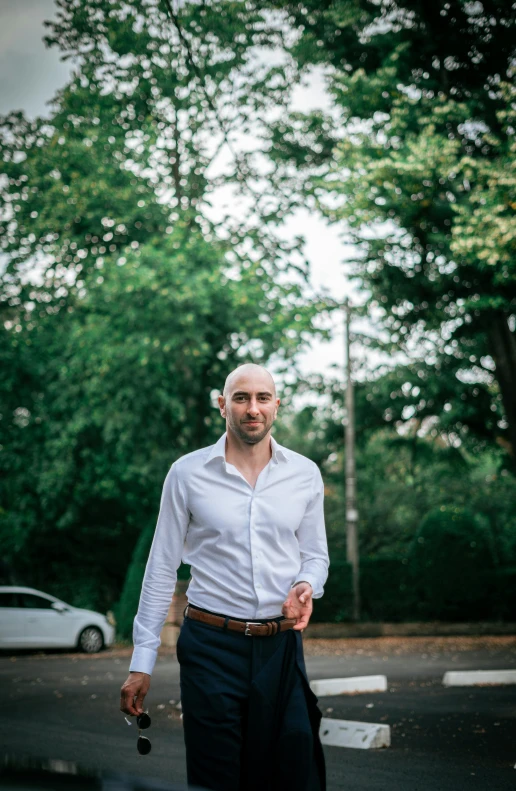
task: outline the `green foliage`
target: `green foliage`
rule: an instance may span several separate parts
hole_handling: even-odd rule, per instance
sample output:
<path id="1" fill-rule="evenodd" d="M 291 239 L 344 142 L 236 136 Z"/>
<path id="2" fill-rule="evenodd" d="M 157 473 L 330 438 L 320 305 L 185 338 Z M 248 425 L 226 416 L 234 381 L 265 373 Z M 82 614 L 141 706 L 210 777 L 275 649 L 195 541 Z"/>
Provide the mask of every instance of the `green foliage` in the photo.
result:
<path id="1" fill-rule="evenodd" d="M 383 334 L 376 344 L 388 354 L 402 353 L 412 364 L 409 379 L 422 393 L 412 404 L 412 414 L 422 419 L 432 411 L 443 427 L 464 440 L 473 434 L 478 445 L 498 443 L 515 456 L 516 440 L 516 268 L 514 69 L 516 17 L 508 2 L 489 6 L 464 1 L 423 4 L 408 0 L 385 3 L 341 0 L 334 2 L 276 3 L 297 33 L 289 49 L 305 72 L 315 64 L 324 67 L 332 103 L 330 112 L 282 116 L 271 132 L 272 185 L 291 201 L 317 208 L 331 221 L 341 223 L 357 252 L 348 266 L 370 296 L 363 313 L 377 318 Z"/>
<path id="2" fill-rule="evenodd" d="M 504 618 L 510 621 L 514 621 L 514 615 L 516 612 L 516 565 L 498 570 L 497 578 L 498 604 L 497 616 L 501 618 Z"/>
<path id="3" fill-rule="evenodd" d="M 320 599 L 314 600 L 314 611 L 311 619 L 314 623 L 321 622 L 331 622 L 340 623 L 350 619 L 352 611 L 352 570 L 350 565 L 340 557 L 335 557 L 330 559 L 331 567 L 329 576 L 326 583 L 324 596 Z"/>
<path id="4" fill-rule="evenodd" d="M 491 615 L 493 599 L 493 572 L 495 567 L 492 537 L 485 523 L 468 509 L 462 507 L 442 506 L 433 510 L 424 517 L 415 536 L 409 559 L 411 585 L 418 599 L 417 610 L 423 619 L 457 620 L 484 619 Z"/>
<path id="5" fill-rule="evenodd" d="M 415 618 L 416 610 L 416 601 L 413 587 L 407 582 L 408 572 L 407 558 L 386 555 L 378 557 L 365 557 L 360 561 L 361 616 L 363 620 L 396 622 L 401 621 L 408 621 Z"/>
<path id="6" fill-rule="evenodd" d="M 382 406 L 391 385 L 373 382 L 361 384 L 357 390 L 357 466 L 362 619 L 367 620 L 409 621 L 438 618 L 471 620 L 513 618 L 515 589 L 514 564 L 516 557 L 516 482 L 503 466 L 498 451 L 473 455 L 447 444 L 445 435 L 419 435 L 417 423 L 411 432 L 401 435 L 393 428 L 383 429 Z M 346 557 L 346 546 L 341 393 L 336 387 L 329 389 L 327 406 L 307 407 L 294 414 L 284 415 L 276 433 L 281 442 L 307 455 L 321 466 L 325 482 L 325 512 L 330 554 L 330 571 L 324 599 L 315 603 L 315 619 L 320 620 L 349 619 L 352 610 L 341 602 L 349 602 L 351 578 L 340 571 Z M 453 535 L 450 540 L 455 547 L 448 588 L 442 581 L 449 568 L 433 573 L 431 566 L 426 577 L 420 571 L 421 545 L 417 540 L 423 515 L 435 512 L 436 504 L 438 517 L 460 514 L 465 547 Z M 472 561 L 470 542 L 477 541 L 478 550 Z M 475 578 L 477 561 L 480 566 L 479 577 Z M 438 563 L 433 554 L 429 561 Z M 472 526 L 465 520 L 468 513 Z M 336 595 L 331 592 L 341 586 Z"/>
<path id="7" fill-rule="evenodd" d="M 230 369 L 245 360 L 266 361 L 273 355 L 292 371 L 296 354 L 317 332 L 314 323 L 327 304 L 304 296 L 304 262 L 299 245 L 275 237 L 273 211 L 266 221 L 259 212 L 239 221 L 230 216 L 212 220 L 210 194 L 224 183 L 242 191 L 252 183 L 253 165 L 231 140 L 233 126 L 241 131 L 256 117 L 255 109 L 282 102 L 293 80 L 267 77 L 268 67 L 252 66 L 255 46 L 274 46 L 282 37 L 258 12 L 252 20 L 234 5 L 222 3 L 202 10 L 189 4 L 171 19 L 164 4 L 115 3 L 97 0 L 87 5 L 59 1 L 60 15 L 49 27 L 48 42 L 76 61 L 76 69 L 68 85 L 55 98 L 49 119 L 29 120 L 20 113 L 11 113 L 0 121 L 0 148 L 5 174 L 0 186 L 5 209 L 0 220 L 1 248 L 6 257 L 0 278 L 0 362 L 5 373 L 0 382 L 0 552 L 20 581 L 104 610 L 118 600 L 138 537 L 154 526 L 161 487 L 169 466 L 184 453 L 212 442 L 224 428 L 211 399 Z M 218 155 L 231 155 L 221 170 Z"/>
<path id="8" fill-rule="evenodd" d="M 59 0 L 59 17 L 48 25 L 47 43 L 78 64 L 70 83 L 55 98 L 50 119 L 30 121 L 20 113 L 10 113 L 0 121 L 0 147 L 5 175 L 0 192 L 8 209 L 0 219 L 0 246 L 8 257 L 3 283 L 10 286 L 10 304 L 20 304 L 24 299 L 61 304 L 106 257 L 117 258 L 128 245 L 136 246 L 161 239 L 170 227 L 182 222 L 201 227 L 205 236 L 227 240 L 232 262 L 240 265 L 248 261 L 250 249 L 270 269 L 305 266 L 298 239 L 287 243 L 274 230 L 281 218 L 261 188 L 259 167 L 254 154 L 239 142 L 251 128 L 256 141 L 263 137 L 265 118 L 286 100 L 297 77 L 286 59 L 282 70 L 272 67 L 258 54 L 281 44 L 282 32 L 266 12 L 232 3 L 184 4 L 179 14 L 169 15 L 166 2 L 114 3 L 109 0 L 94 0 L 86 7 Z M 230 214 L 215 222 L 210 219 L 211 194 L 223 185 L 251 207 L 243 221 Z M 26 273 L 33 268 L 32 257 L 37 256 L 40 279 L 27 285 Z"/>
<path id="9" fill-rule="evenodd" d="M 115 615 L 117 627 L 117 635 L 123 639 L 130 639 L 132 635 L 133 620 L 137 612 L 143 577 L 154 534 L 154 525 L 142 531 L 137 543 L 129 566 L 119 602 L 115 609 Z"/>
<path id="10" fill-rule="evenodd" d="M 7 484 L 2 490 L 0 532 L 1 552 L 26 580 L 51 581 L 32 561 L 34 547 L 53 544 L 57 531 L 59 550 L 52 563 L 68 566 L 82 543 L 88 544 L 89 573 L 111 580 L 107 587 L 98 586 L 98 607 L 111 606 L 125 575 L 137 535 L 154 520 L 162 482 L 171 463 L 184 453 L 216 440 L 224 426 L 211 401 L 211 391 L 221 387 L 227 372 L 245 358 L 266 359 L 275 352 L 288 361 L 302 345 L 318 309 L 304 300 L 297 286 L 272 286 L 264 270 L 253 263 L 234 279 L 227 274 L 224 252 L 192 230 L 177 231 L 161 243 L 126 252 L 125 261 L 106 263 L 99 278 L 66 310 L 32 318 L 6 331 L 4 353 L 15 363 L 1 388 L 3 413 L 13 417 L 0 423 L 2 449 L 0 465 Z"/>
<path id="11" fill-rule="evenodd" d="M 356 389 L 357 448 L 356 453 L 360 551 L 362 557 L 391 556 L 406 557 L 423 515 L 437 505 L 469 507 L 488 523 L 494 539 L 497 563 L 513 565 L 516 556 L 516 483 L 513 476 L 504 468 L 502 451 L 497 449 L 472 453 L 463 444 L 455 447 L 444 430 L 432 430 L 432 424 L 423 424 L 416 419 L 407 420 L 400 433 L 396 401 L 414 398 L 406 369 L 374 381 L 359 383 Z M 327 532 L 331 550 L 345 557 L 344 442 L 342 384 L 328 382 L 321 386 L 313 379 L 306 385 L 319 391 L 323 400 L 318 407 L 306 407 L 295 413 L 283 413 L 276 433 L 279 441 L 308 456 L 319 465 L 324 476 Z"/>
<path id="12" fill-rule="evenodd" d="M 513 621 L 516 602 L 516 567 L 497 568 L 482 555 L 475 564 L 454 552 L 456 538 L 448 536 L 443 543 L 452 547 L 454 560 L 439 558 L 431 569 L 425 567 L 422 580 L 419 576 L 421 567 L 420 558 L 394 556 L 363 557 L 360 562 L 361 621 L 384 622 L 405 622 L 439 620 L 468 622 L 504 620 Z M 352 611 L 352 590 L 351 567 L 338 556 L 331 562 L 330 573 L 323 599 L 314 601 L 313 621 L 339 623 L 350 620 Z"/>
<path id="13" fill-rule="evenodd" d="M 306 262 L 300 238 L 286 243 L 278 227 L 300 204 L 346 227 L 357 251 L 351 268 L 370 296 L 363 312 L 379 319 L 385 335 L 369 343 L 406 360 L 357 385 L 357 462 L 364 607 L 368 617 L 406 618 L 415 588 L 402 572 L 415 562 L 421 617 L 478 617 L 489 610 L 507 618 L 514 588 L 516 485 L 504 466 L 504 454 L 516 447 L 514 44 L 514 15 L 502 5 L 397 2 L 372 4 L 366 1 L 184 4 L 176 14 L 165 2 L 59 1 L 60 15 L 49 27 L 47 42 L 75 61 L 75 75 L 55 98 L 50 118 L 30 120 L 15 112 L 0 120 L 0 152 L 3 162 L 0 246 L 5 258 L 0 278 L 0 477 L 0 553 L 18 581 L 36 585 L 79 605 L 104 609 L 120 598 L 121 632 L 129 634 L 163 478 L 177 456 L 214 440 L 223 428 L 210 399 L 228 371 L 242 360 L 280 359 L 294 379 L 296 354 L 317 332 L 319 315 L 336 303 L 305 298 Z M 325 405 L 286 415 L 277 438 L 315 460 L 324 472 L 331 569 L 325 598 L 316 604 L 316 619 L 350 617 L 350 576 L 345 557 L 341 386 L 312 378 L 298 389 L 326 396 Z M 292 90 L 314 63 L 326 69 L 332 112 L 288 113 Z M 434 569 L 452 556 L 465 573 L 456 585 L 433 594 Z M 211 202 L 220 186 L 241 211 L 214 218 Z M 484 600 L 477 600 L 480 553 L 466 543 L 470 531 L 486 554 Z M 425 555 L 418 537 L 429 542 L 433 554 Z M 419 523 L 437 504 L 442 510 Z"/>

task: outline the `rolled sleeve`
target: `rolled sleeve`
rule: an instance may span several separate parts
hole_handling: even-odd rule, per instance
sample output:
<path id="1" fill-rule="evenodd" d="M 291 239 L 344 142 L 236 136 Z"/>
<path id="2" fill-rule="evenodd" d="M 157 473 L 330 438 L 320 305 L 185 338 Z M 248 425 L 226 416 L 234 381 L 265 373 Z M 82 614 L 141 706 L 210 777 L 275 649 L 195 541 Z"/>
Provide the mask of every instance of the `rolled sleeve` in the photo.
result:
<path id="1" fill-rule="evenodd" d="M 158 648 L 161 642 L 160 635 L 167 616 L 177 580 L 177 570 L 180 564 L 190 516 L 187 505 L 185 493 L 176 463 L 171 468 L 164 482 L 158 519 L 143 581 L 138 610 L 134 620 L 133 633 L 134 649 L 129 671 L 152 673 L 157 657 Z"/>
<path id="2" fill-rule="evenodd" d="M 296 532 L 300 550 L 301 564 L 296 580 L 308 582 L 312 586 L 313 592 L 313 598 L 322 598 L 324 591 L 324 587 L 328 574 L 329 561 L 324 516 L 324 484 L 319 470 L 314 464 L 314 474 L 312 486 L 312 495 L 307 506 L 304 516 Z"/>

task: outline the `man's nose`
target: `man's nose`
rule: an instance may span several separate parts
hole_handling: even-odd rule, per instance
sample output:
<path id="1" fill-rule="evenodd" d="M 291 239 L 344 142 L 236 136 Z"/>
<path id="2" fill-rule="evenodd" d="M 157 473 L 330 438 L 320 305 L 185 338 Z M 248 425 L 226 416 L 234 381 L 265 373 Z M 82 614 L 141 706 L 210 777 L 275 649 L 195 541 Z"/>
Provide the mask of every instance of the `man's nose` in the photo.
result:
<path id="1" fill-rule="evenodd" d="M 259 413 L 258 403 L 256 399 L 250 399 L 248 406 L 248 413 L 252 415 L 258 415 Z"/>

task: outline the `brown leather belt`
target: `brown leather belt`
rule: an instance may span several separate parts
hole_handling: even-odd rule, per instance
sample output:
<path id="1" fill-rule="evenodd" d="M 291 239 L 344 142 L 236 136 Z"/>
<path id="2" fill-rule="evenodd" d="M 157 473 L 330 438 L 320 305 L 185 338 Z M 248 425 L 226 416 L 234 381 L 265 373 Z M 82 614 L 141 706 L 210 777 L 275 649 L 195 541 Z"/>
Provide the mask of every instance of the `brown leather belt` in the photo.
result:
<path id="1" fill-rule="evenodd" d="M 247 636 L 256 636 L 265 637 L 274 635 L 292 628 L 296 623 L 296 619 L 285 619 L 281 621 L 271 621 L 264 623 L 250 622 L 235 620 L 196 609 L 188 605 L 185 610 L 185 616 L 191 619 L 199 621 L 206 624 L 228 629 L 242 633 Z"/>

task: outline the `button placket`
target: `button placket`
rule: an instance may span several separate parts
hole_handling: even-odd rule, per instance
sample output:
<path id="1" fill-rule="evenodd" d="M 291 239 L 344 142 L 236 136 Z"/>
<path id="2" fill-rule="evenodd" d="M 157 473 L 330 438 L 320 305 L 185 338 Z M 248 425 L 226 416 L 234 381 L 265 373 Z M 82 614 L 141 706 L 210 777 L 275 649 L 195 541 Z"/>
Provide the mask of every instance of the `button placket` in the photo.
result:
<path id="1" fill-rule="evenodd" d="M 277 460 L 271 459 L 260 473 L 253 488 L 238 469 L 234 466 L 225 462 L 226 473 L 239 478 L 244 481 L 249 492 L 250 497 L 249 512 L 249 537 L 252 575 L 257 602 L 257 607 L 260 607 L 260 594 L 263 590 L 263 585 L 260 581 L 260 562 L 262 557 L 262 553 L 259 547 L 259 541 L 256 537 L 255 516 L 255 501 L 258 494 L 266 485 L 273 463 L 277 464 Z"/>
<path id="2" fill-rule="evenodd" d="M 255 504 L 256 486 L 251 496 L 250 509 L 250 537 L 251 561 L 253 572 L 253 580 L 258 602 L 257 601 L 258 607 L 260 600 L 258 592 L 262 590 L 262 585 L 258 580 L 260 579 L 259 572 L 260 574 L 259 563 L 260 551 L 256 544 L 258 540 L 256 536 L 255 523 Z"/>
<path id="3" fill-rule="evenodd" d="M 264 483 L 267 479 L 270 471 L 271 463 L 270 459 L 268 463 L 260 473 L 258 477 L 252 494 L 251 503 L 251 548 L 253 572 L 253 578 L 255 582 L 255 592 L 257 592 L 258 606 L 260 602 L 259 592 L 263 591 L 263 586 L 260 581 L 260 569 L 261 551 L 259 545 L 259 539 L 257 535 L 254 520 L 254 508 L 256 499 L 258 495 L 264 488 Z M 258 582 L 256 578 L 258 575 Z"/>

